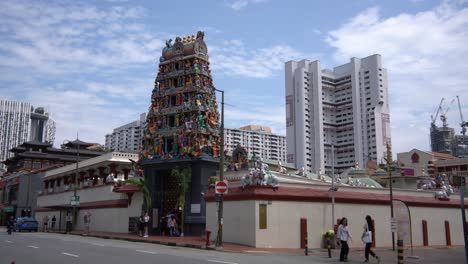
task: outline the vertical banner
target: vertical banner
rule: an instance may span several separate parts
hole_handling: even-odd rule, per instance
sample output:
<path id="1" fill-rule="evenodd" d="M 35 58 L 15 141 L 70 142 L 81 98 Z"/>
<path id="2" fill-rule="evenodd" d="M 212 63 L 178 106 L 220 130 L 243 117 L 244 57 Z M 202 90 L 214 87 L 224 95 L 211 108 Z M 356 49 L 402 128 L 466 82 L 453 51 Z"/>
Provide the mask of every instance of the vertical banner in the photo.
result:
<path id="1" fill-rule="evenodd" d="M 394 213 L 394 217 L 397 223 L 397 234 L 398 240 L 402 240 L 404 244 L 404 247 L 409 247 L 410 245 L 412 250 L 412 236 L 411 221 L 411 217 L 409 209 L 405 203 L 399 200 L 393 200 Z"/>

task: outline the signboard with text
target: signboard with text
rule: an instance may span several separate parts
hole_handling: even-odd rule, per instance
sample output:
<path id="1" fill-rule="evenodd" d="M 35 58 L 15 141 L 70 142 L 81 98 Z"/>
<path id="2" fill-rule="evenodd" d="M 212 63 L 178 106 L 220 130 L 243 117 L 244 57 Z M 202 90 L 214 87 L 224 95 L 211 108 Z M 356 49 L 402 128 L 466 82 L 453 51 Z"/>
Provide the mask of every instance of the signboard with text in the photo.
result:
<path id="1" fill-rule="evenodd" d="M 74 206 L 79 205 L 80 203 L 80 197 L 78 196 L 72 196 L 71 199 L 71 205 Z"/>

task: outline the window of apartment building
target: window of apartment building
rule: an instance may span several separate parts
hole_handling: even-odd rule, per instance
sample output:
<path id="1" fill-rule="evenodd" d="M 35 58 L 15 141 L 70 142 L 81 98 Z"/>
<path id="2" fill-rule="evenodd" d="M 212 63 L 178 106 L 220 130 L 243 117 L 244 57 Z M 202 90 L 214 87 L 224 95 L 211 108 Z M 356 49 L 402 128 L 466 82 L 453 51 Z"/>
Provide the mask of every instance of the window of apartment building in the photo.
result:
<path id="1" fill-rule="evenodd" d="M 371 77 L 367 76 L 363 79 L 369 79 Z"/>

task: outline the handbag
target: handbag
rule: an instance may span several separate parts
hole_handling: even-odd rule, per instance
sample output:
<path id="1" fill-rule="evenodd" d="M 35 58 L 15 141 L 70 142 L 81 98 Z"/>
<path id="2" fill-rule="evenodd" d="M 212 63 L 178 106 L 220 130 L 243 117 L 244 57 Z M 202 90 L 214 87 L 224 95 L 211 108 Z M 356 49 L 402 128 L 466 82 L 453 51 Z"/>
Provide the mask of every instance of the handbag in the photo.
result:
<path id="1" fill-rule="evenodd" d="M 366 224 L 366 228 L 363 233 L 361 238 L 363 242 L 363 243 L 367 244 L 368 243 L 372 243 L 372 232 L 369 230 L 367 225 Z"/>
<path id="2" fill-rule="evenodd" d="M 368 243 L 372 243 L 372 236 L 371 231 L 365 231 L 362 238 L 362 241 L 367 244 Z"/>

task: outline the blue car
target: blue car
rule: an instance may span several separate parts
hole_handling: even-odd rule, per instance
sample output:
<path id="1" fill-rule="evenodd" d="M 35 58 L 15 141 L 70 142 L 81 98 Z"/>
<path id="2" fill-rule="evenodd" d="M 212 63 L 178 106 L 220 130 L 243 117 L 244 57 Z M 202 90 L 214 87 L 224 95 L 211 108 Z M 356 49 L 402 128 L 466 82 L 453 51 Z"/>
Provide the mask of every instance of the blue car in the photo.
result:
<path id="1" fill-rule="evenodd" d="M 37 232 L 38 230 L 38 223 L 34 218 L 24 217 L 23 218 L 19 218 L 16 220 L 15 227 L 15 231 L 16 231 L 20 232 L 24 230 L 28 230 L 29 232 L 33 231 Z"/>

